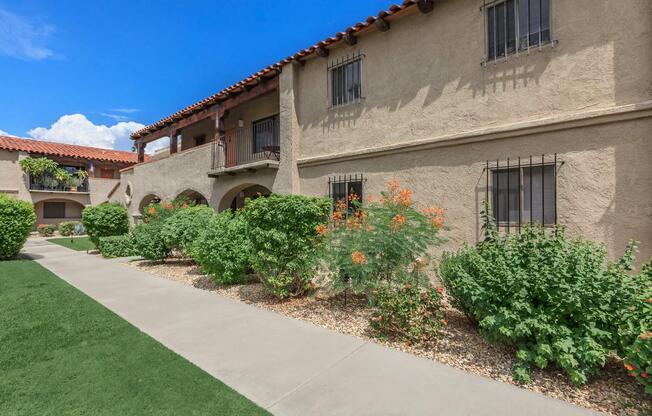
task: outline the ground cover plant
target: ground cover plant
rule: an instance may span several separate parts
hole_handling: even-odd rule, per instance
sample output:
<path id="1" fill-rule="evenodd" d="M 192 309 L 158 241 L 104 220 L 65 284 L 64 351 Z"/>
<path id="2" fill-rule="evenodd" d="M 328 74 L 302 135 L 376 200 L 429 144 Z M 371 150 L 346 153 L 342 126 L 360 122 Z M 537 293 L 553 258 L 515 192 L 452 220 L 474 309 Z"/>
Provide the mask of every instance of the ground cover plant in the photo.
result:
<path id="1" fill-rule="evenodd" d="M 32 203 L 24 202 L 0 193 L 0 260 L 6 260 L 16 257 L 25 243 L 33 228 L 36 218 Z"/>
<path id="2" fill-rule="evenodd" d="M 100 237 L 98 248 L 103 257 L 109 258 L 120 257 L 127 257 L 135 254 L 131 235 L 127 234 L 126 235 L 118 236 Z"/>
<path id="3" fill-rule="evenodd" d="M 583 239 L 568 239 L 562 226 L 549 231 L 539 226 L 525 227 L 520 234 L 503 234 L 498 232 L 489 215 L 485 215 L 486 238 L 475 247 L 466 247 L 455 253 L 445 255 L 440 266 L 440 273 L 453 305 L 478 324 L 481 332 L 486 339 L 515 346 L 517 350 L 513 373 L 516 381 L 530 382 L 530 368 L 535 365 L 543 369 L 552 363 L 562 369 L 575 384 L 583 384 L 603 366 L 609 353 L 619 348 L 620 313 L 632 304 L 637 278 L 630 273 L 634 259 L 635 245 L 630 244 L 622 258 L 614 262 L 607 261 L 604 247 Z"/>
<path id="4" fill-rule="evenodd" d="M 316 230 L 317 226 L 326 222 L 330 209 L 331 201 L 325 198 L 308 197 L 299 195 L 285 195 L 273 194 L 268 197 L 251 200 L 246 203 L 243 215 L 248 224 L 252 251 L 252 267 L 262 281 L 277 297 L 282 298 L 304 294 L 308 290 L 318 264 L 320 243 Z"/>
<path id="5" fill-rule="evenodd" d="M 268 413 L 194 365 L 177 355 L 33 261 L 19 260 L 0 263 L 0 373 L 0 412 L 4 415 L 197 415 L 263 415 Z"/>
<path id="6" fill-rule="evenodd" d="M 82 223 L 91 241 L 97 246 L 99 243 L 99 238 L 117 235 L 123 235 L 129 232 L 129 222 L 127 210 L 125 207 L 117 203 L 103 203 L 98 205 L 84 208 L 82 215 Z"/>
<path id="7" fill-rule="evenodd" d="M 47 241 L 64 247 L 78 251 L 87 251 L 96 249 L 96 245 L 91 241 L 89 237 L 76 237 L 72 238 L 68 237 L 66 238 L 56 238 L 48 239 Z"/>
<path id="8" fill-rule="evenodd" d="M 215 281 L 222 284 L 242 283 L 245 279 L 248 271 L 251 267 L 252 246 L 250 240 L 248 225 L 241 211 L 233 213 L 228 210 L 217 214 L 213 215 L 195 243 L 191 251 L 192 257 L 202 268 L 204 272 L 212 276 Z"/>

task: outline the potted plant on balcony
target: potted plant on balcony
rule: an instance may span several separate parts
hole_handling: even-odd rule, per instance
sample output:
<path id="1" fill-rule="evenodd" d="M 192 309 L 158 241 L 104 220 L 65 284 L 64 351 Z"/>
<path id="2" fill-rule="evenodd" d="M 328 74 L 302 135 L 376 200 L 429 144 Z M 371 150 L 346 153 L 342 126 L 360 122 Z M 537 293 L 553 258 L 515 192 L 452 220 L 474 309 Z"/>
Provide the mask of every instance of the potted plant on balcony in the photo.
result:
<path id="1" fill-rule="evenodd" d="M 68 183 L 70 187 L 72 192 L 77 192 L 79 187 L 81 186 L 88 177 L 88 173 L 84 170 L 79 169 L 81 170 L 77 170 L 75 174 L 67 174 L 71 177 L 68 179 Z"/>

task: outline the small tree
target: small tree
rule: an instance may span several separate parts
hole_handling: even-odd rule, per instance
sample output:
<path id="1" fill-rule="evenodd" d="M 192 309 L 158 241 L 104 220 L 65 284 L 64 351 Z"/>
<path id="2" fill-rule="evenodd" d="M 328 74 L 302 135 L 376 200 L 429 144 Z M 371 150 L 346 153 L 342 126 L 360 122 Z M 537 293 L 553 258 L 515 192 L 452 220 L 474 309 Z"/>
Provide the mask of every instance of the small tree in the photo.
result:
<path id="1" fill-rule="evenodd" d="M 0 260 L 4 260 L 11 259 L 17 256 L 23 246 L 33 227 L 36 219 L 36 215 L 32 204 L 28 202 L 22 201 L 0 194 Z"/>
<path id="2" fill-rule="evenodd" d="M 99 243 L 99 238 L 104 237 L 127 234 L 129 230 L 129 222 L 127 210 L 125 207 L 117 203 L 103 203 L 96 206 L 90 206 L 85 208 L 82 213 L 82 222 L 91 241 L 97 246 Z"/>

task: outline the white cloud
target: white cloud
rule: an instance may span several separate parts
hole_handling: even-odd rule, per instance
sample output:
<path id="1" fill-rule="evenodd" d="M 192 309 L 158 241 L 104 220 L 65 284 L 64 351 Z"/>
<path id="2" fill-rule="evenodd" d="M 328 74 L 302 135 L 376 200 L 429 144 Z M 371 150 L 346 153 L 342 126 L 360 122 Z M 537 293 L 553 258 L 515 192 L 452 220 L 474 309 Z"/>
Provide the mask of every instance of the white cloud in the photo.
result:
<path id="1" fill-rule="evenodd" d="M 134 108 L 115 108 L 117 109 L 112 109 L 109 111 L 114 112 L 129 114 L 132 114 L 140 111 L 140 109 Z"/>
<path id="2" fill-rule="evenodd" d="M 162 138 L 146 144 L 145 153 L 150 155 L 154 154 L 156 150 L 164 149 L 169 147 L 169 137 L 164 137 Z"/>
<path id="3" fill-rule="evenodd" d="M 102 116 L 112 119 L 119 122 L 120 121 L 128 121 L 129 119 L 129 117 L 127 116 L 114 114 L 106 113 L 101 113 Z"/>
<path id="4" fill-rule="evenodd" d="M 54 26 L 47 24 L 35 24 L 25 17 L 17 15 L 0 8 L 0 55 L 4 55 L 16 58 L 35 60 L 42 60 L 54 57 L 57 55 L 45 46 L 44 42 L 55 30 Z"/>
<path id="5" fill-rule="evenodd" d="M 51 141 L 55 142 L 88 146 L 113 149 L 118 141 L 125 142 L 129 142 L 129 136 L 134 132 L 146 126 L 133 121 L 125 122 L 119 122 L 110 127 L 105 125 L 97 125 L 88 120 L 84 115 L 80 114 L 63 115 L 48 128 L 40 127 L 29 130 L 28 133 L 33 139 Z"/>
<path id="6" fill-rule="evenodd" d="M 0 129 L 0 136 L 14 136 L 9 133 Z"/>

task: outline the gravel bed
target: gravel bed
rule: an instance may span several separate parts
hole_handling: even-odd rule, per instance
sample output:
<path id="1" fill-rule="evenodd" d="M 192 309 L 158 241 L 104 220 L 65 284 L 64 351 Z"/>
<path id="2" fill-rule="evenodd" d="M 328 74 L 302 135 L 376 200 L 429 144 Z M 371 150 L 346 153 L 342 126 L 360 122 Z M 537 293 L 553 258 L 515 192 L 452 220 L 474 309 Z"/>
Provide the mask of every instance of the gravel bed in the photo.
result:
<path id="1" fill-rule="evenodd" d="M 444 327 L 442 336 L 435 345 L 427 346 L 409 345 L 403 342 L 378 340 L 370 335 L 368 321 L 370 312 L 364 299 L 350 295 L 333 297 L 319 293 L 313 296 L 280 301 L 268 293 L 260 283 L 228 286 L 218 285 L 189 260 L 169 260 L 165 262 L 134 261 L 125 264 L 148 272 L 154 275 L 188 284 L 227 297 L 347 334 L 430 359 L 506 383 L 517 385 L 512 379 L 511 370 L 514 359 L 514 350 L 506 346 L 488 343 L 480 336 L 476 327 L 460 312 L 450 307 L 446 310 L 448 324 Z M 614 357 L 607 361 L 606 367 L 585 386 L 574 386 L 562 372 L 554 368 L 533 371 L 531 384 L 521 387 L 607 414 L 635 416 L 652 415 L 652 400 L 644 392 L 642 387 L 627 377 L 620 360 Z"/>

